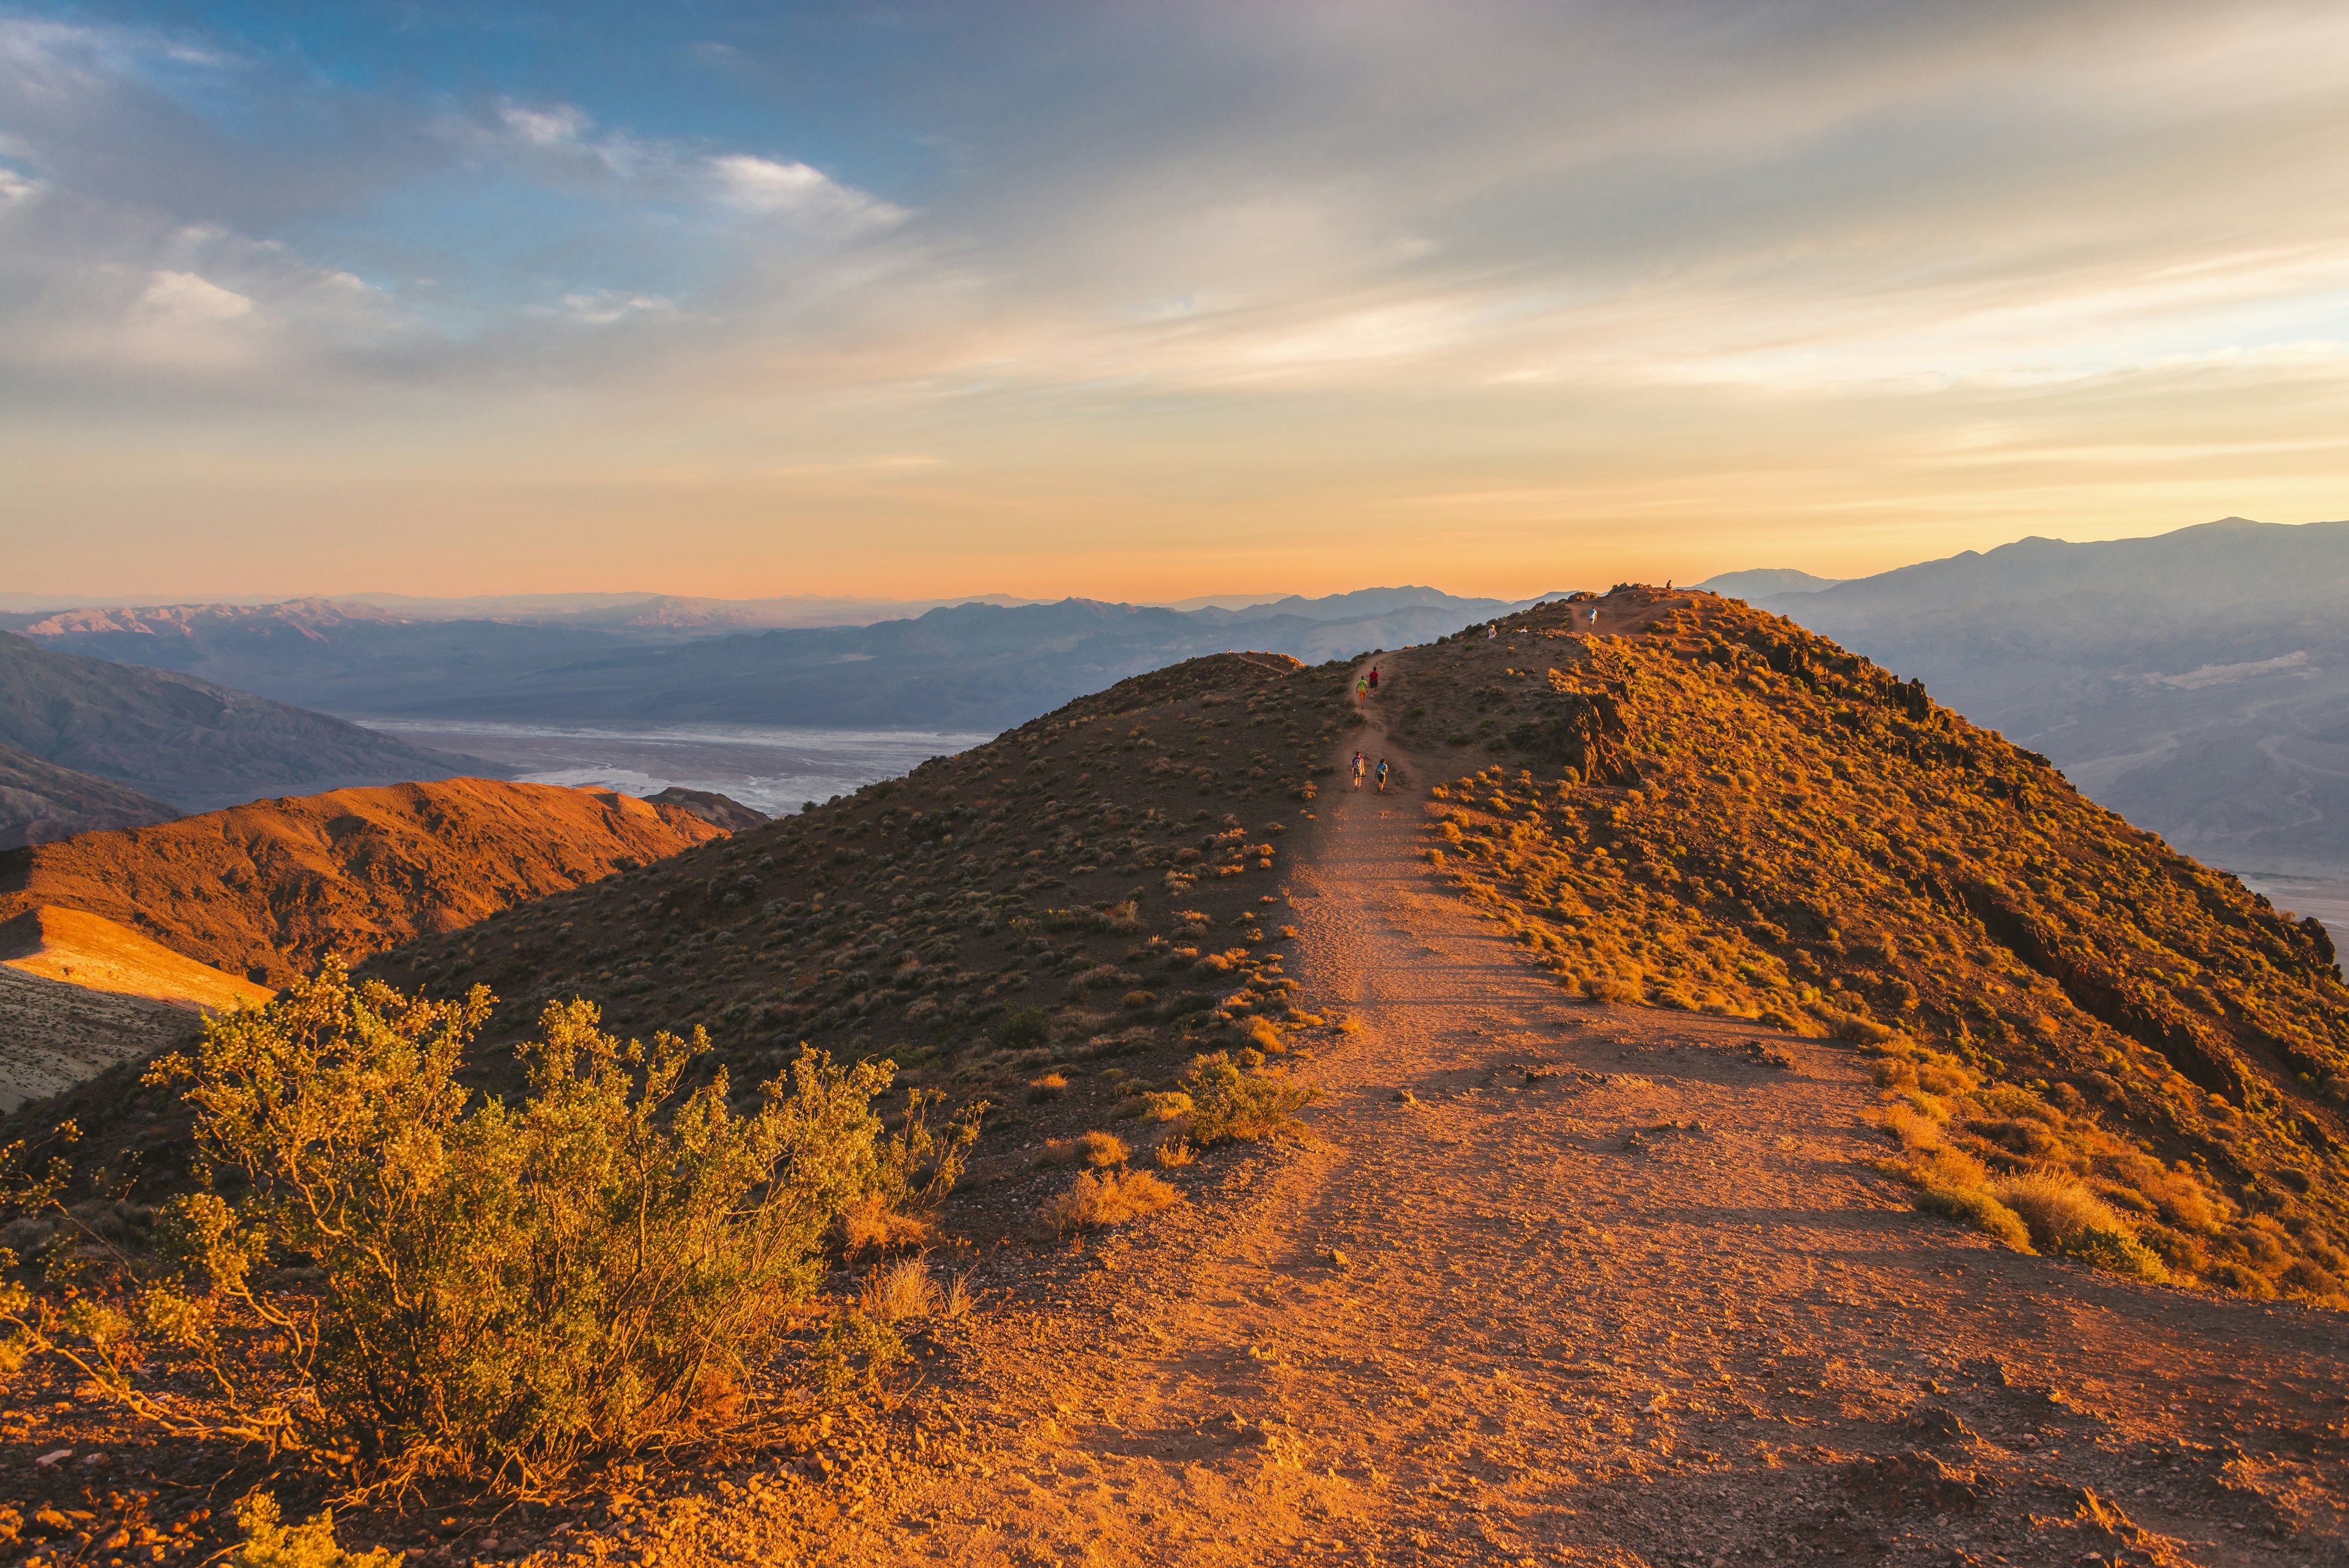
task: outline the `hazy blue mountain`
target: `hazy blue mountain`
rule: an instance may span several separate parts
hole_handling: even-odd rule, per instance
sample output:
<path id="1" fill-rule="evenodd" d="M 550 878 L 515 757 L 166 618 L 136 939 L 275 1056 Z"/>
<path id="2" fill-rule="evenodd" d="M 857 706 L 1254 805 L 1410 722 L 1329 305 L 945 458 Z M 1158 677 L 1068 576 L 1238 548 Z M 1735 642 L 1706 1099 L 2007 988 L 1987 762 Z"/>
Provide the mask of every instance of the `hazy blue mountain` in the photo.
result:
<path id="1" fill-rule="evenodd" d="M 775 629 L 688 639 L 635 635 L 609 626 L 415 618 L 378 606 L 308 599 L 265 607 L 202 606 L 69 612 L 30 621 L 26 633 L 47 646 L 112 660 L 152 665 L 342 715 L 526 722 L 724 723 L 898 729 L 993 730 L 1017 723 L 1117 680 L 1197 655 L 1239 649 L 1288 653 L 1312 662 L 1424 641 L 1516 607 L 1408 587 L 1195 612 L 1071 598 L 1055 604 L 959 604 L 866 624 Z"/>
<path id="2" fill-rule="evenodd" d="M 171 820 L 181 815 L 170 806 L 110 780 L 62 767 L 12 746 L 0 745 L 0 850 L 48 842 L 86 831 L 145 826 Z"/>
<path id="3" fill-rule="evenodd" d="M 1725 597 L 1757 602 L 1768 597 L 1820 591 L 1847 580 L 1824 577 L 1791 568 L 1764 568 L 1729 572 L 1695 585 L 1701 588 Z"/>
<path id="4" fill-rule="evenodd" d="M 1238 625 L 1291 618 L 1327 622 L 1352 622 L 1413 609 L 1437 610 L 1454 617 L 1458 624 L 1497 615 L 1513 607 L 1513 601 L 1453 596 L 1424 587 L 1368 588 L 1313 598 L 1293 595 L 1233 611 L 1205 609 L 1195 612 L 1212 621 L 1219 615 Z"/>
<path id="5" fill-rule="evenodd" d="M 413 746 L 335 718 L 167 670 L 74 655 L 19 636 L 0 634 L 0 742 L 55 766 L 111 782 L 181 811 L 202 811 L 274 795 L 313 794 L 347 785 L 437 780 L 481 770 L 467 759 Z M 118 798 L 113 808 L 135 812 L 145 807 Z"/>

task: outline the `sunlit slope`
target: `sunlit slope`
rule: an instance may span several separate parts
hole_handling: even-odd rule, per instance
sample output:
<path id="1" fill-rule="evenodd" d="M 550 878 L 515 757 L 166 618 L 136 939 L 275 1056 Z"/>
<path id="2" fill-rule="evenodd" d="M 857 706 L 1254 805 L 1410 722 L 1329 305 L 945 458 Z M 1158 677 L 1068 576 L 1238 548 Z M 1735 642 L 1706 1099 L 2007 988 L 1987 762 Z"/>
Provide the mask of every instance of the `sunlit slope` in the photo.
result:
<path id="1" fill-rule="evenodd" d="M 38 906 L 0 922 L 0 963 L 19 972 L 107 992 L 140 997 L 193 1010 L 223 1011 L 266 1001 L 274 993 L 269 989 L 193 961 L 117 922 L 79 910 Z"/>
<path id="2" fill-rule="evenodd" d="M 460 929 L 502 909 L 721 837 L 722 831 L 686 810 L 599 791 L 461 778 L 265 800 L 149 827 L 92 833 L 0 856 L 0 918 L 39 906 L 84 910 L 127 926 L 202 963 L 274 985 L 312 968 L 330 950 L 357 959 L 428 931 Z"/>
<path id="3" fill-rule="evenodd" d="M 198 1027 L 198 1016 L 268 1000 L 271 991 L 192 961 L 115 921 L 78 910 L 40 906 L 0 921 L 0 1112 L 61 1091 L 115 1064 L 175 1044 Z"/>
<path id="4" fill-rule="evenodd" d="M 2349 1005 L 2328 936 L 2082 797 L 2039 758 L 1972 726 L 1886 671 L 1780 618 L 1706 595 L 1625 587 L 1592 605 L 1556 603 L 1410 655 L 1381 700 L 1428 753 L 1457 758 L 1458 782 L 1436 789 L 1429 853 L 1570 987 L 1630 1002 L 1757 1018 L 1807 1033 L 1838 1033 L 1884 1053 L 1889 1157 L 1951 1211 L 1983 1213 L 1978 1199 L 2030 1174 L 2077 1179 L 2146 1251 L 2131 1267 L 2247 1292 L 2341 1299 L 2348 1216 L 2342 1106 L 2349 1091 Z"/>

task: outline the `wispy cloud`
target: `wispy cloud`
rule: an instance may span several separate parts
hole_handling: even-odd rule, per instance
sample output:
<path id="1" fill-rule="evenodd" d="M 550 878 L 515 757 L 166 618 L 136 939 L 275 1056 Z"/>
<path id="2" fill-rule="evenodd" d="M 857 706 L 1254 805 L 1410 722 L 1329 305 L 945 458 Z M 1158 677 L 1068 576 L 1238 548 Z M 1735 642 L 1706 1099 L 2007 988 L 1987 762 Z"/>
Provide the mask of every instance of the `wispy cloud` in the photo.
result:
<path id="1" fill-rule="evenodd" d="M 906 210 L 866 193 L 843 187 L 804 162 L 777 161 L 746 153 L 728 153 L 706 161 L 718 202 L 741 212 L 764 216 L 781 214 L 822 223 L 842 223 L 854 227 L 895 224 L 908 217 Z"/>

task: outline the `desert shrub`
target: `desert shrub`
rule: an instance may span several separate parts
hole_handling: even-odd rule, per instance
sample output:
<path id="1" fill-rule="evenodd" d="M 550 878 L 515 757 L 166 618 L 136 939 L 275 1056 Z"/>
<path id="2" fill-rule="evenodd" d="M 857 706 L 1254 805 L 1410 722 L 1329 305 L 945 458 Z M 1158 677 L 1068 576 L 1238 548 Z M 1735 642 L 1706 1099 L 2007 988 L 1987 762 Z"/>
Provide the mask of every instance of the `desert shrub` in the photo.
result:
<path id="1" fill-rule="evenodd" d="M 1193 1109 L 1191 1096 L 1181 1090 L 1147 1091 L 1138 1097 L 1139 1103 L 1132 1114 L 1142 1117 L 1153 1125 L 1174 1121 L 1190 1115 Z"/>
<path id="2" fill-rule="evenodd" d="M 1640 986 L 1603 975 L 1588 975 L 1581 982 L 1582 993 L 1598 1002 L 1634 1006 L 1645 999 Z"/>
<path id="3" fill-rule="evenodd" d="M 1919 1194 L 1915 1206 L 1921 1211 L 1936 1214 L 1979 1230 L 2019 1252 L 2033 1252 L 2031 1233 L 2023 1218 L 1980 1189 L 1959 1190 L 1930 1189 Z"/>
<path id="4" fill-rule="evenodd" d="M 453 1073 L 493 1000 L 483 987 L 457 1002 L 412 1002 L 377 981 L 356 987 L 332 961 L 269 1005 L 208 1021 L 198 1054 L 159 1063 L 149 1082 L 183 1085 L 202 1157 L 236 1196 L 204 1190 L 176 1200 L 163 1224 L 165 1265 L 112 1320 L 36 1324 L 110 1397 L 171 1430 L 233 1437 L 392 1485 L 428 1475 L 533 1488 L 586 1458 L 682 1441 L 739 1422 L 750 1377 L 777 1347 L 786 1309 L 812 1291 L 823 1232 L 851 1205 L 917 1206 L 943 1196 L 976 1134 L 969 1119 L 942 1136 L 928 1125 L 935 1097 L 913 1096 L 902 1130 L 885 1138 L 871 1105 L 895 1071 L 888 1063 L 839 1064 L 806 1048 L 748 1116 L 730 1111 L 725 1071 L 686 1091 L 707 1037 L 624 1043 L 600 1031 L 592 1003 L 547 1007 L 536 1040 L 518 1047 L 529 1086 L 520 1101 L 472 1104 Z M 218 1396 L 211 1404 L 147 1396 L 132 1377 L 140 1367 L 199 1379 Z M 287 1255 L 307 1261 L 316 1282 L 297 1292 L 264 1286 L 262 1266 Z"/>
<path id="5" fill-rule="evenodd" d="M 1068 1079 L 1061 1073 L 1053 1072 L 1030 1083 L 1027 1097 L 1030 1104 L 1041 1104 L 1065 1096 L 1069 1086 Z"/>
<path id="6" fill-rule="evenodd" d="M 1009 1008 L 998 1019 L 992 1032 L 993 1041 L 999 1048 L 1009 1051 L 1021 1051 L 1043 1046 L 1049 1038 L 1050 1022 L 1044 1009 L 1033 1006 Z"/>
<path id="7" fill-rule="evenodd" d="M 1185 1079 L 1183 1091 L 1190 1097 L 1189 1129 L 1191 1139 L 1203 1147 L 1227 1141 L 1260 1139 L 1295 1125 L 1295 1112 L 1319 1098 L 1319 1090 L 1274 1075 L 1243 1073 L 1224 1052 L 1195 1058 Z"/>
<path id="8" fill-rule="evenodd" d="M 231 1568 L 398 1568 L 407 1555 L 379 1548 L 362 1553 L 348 1552 L 336 1542 L 330 1512 L 323 1511 L 303 1523 L 283 1525 L 275 1496 L 258 1491 L 239 1505 L 235 1516 L 243 1539 L 224 1559 Z"/>
<path id="9" fill-rule="evenodd" d="M 1913 1149 L 1899 1161 L 1893 1173 L 1915 1186 L 1940 1190 L 1971 1190 L 1982 1187 L 1989 1175 L 1982 1161 L 1963 1150 L 1946 1145 L 1937 1145 Z"/>
<path id="10" fill-rule="evenodd" d="M 1156 1162 L 1162 1168 L 1176 1168 L 1195 1163 L 1195 1152 L 1185 1139 L 1176 1137 L 1158 1146 L 1153 1153 Z"/>
<path id="11" fill-rule="evenodd" d="M 2104 1270 L 2156 1283 L 2166 1282 L 2169 1275 L 2159 1258 L 2127 1230 L 2090 1225 L 2068 1234 L 2058 1245 L 2058 1250 Z"/>
<path id="12" fill-rule="evenodd" d="M 937 1303 L 938 1293 L 925 1260 L 917 1256 L 903 1258 L 873 1269 L 858 1293 L 857 1310 L 866 1318 L 878 1324 L 894 1324 L 904 1319 L 928 1315 Z"/>
<path id="13" fill-rule="evenodd" d="M 2044 1250 L 2060 1250 L 2064 1240 L 2084 1230 L 2127 1233 L 2117 1214 L 2077 1179 L 2060 1173 L 2033 1170 L 2002 1178 L 1987 1188 L 1991 1195 L 2022 1216 L 2030 1228 L 2034 1242 Z"/>
<path id="14" fill-rule="evenodd" d="M 2231 1293 L 2260 1300 L 2274 1300 L 2279 1293 L 2273 1282 L 2257 1271 L 2239 1263 L 2230 1262 L 2218 1264 L 2209 1269 L 2204 1275 L 2206 1281 Z"/>
<path id="15" fill-rule="evenodd" d="M 895 1207 L 877 1194 L 868 1194 L 843 1206 L 836 1223 L 843 1251 L 851 1253 L 923 1244 L 932 1239 L 932 1226 L 926 1217 Z"/>
<path id="16" fill-rule="evenodd" d="M 1896 1103 L 1885 1107 L 1878 1115 L 1879 1123 L 1906 1148 L 1915 1150 L 1933 1148 L 1940 1144 L 1944 1124 L 1909 1104 Z"/>
<path id="17" fill-rule="evenodd" d="M 1123 1172 L 1080 1172 L 1071 1187 L 1047 1199 L 1040 1210 L 1040 1222 L 1056 1231 L 1114 1224 L 1162 1211 L 1181 1199 L 1174 1187 L 1144 1170 L 1130 1170 Z"/>
<path id="18" fill-rule="evenodd" d="M 1110 1133 L 1095 1130 L 1068 1139 L 1050 1138 L 1037 1157 L 1037 1163 L 1044 1165 L 1063 1165 L 1080 1163 L 1092 1167 L 1123 1165 L 1130 1157 L 1130 1150 L 1123 1141 Z"/>

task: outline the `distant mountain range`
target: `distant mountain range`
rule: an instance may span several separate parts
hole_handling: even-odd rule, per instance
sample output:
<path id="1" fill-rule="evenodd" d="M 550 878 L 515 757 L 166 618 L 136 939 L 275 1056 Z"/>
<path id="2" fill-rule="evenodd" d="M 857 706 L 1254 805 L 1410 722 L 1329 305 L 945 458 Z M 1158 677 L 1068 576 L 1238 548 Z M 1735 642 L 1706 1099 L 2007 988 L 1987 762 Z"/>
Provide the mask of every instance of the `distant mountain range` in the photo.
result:
<path id="1" fill-rule="evenodd" d="M 1068 599 L 1052 604 L 957 603 L 905 618 L 672 640 L 608 625 L 421 618 L 373 604 L 309 598 L 266 606 L 209 605 L 82 610 L 20 619 L 23 634 L 45 646 L 104 659 L 156 666 L 290 702 L 347 715 L 556 722 L 706 722 L 860 728 L 999 730 L 1125 677 L 1199 655 L 1243 647 L 1315 661 L 1423 641 L 1518 605 L 1404 587 L 1188 610 Z"/>
<path id="2" fill-rule="evenodd" d="M 0 845 L 86 828 L 124 826 L 271 795 L 311 793 L 347 785 L 447 777 L 474 770 L 468 759 L 417 747 L 335 718 L 169 670 L 76 655 L 24 637 L 0 635 Z"/>
<path id="3" fill-rule="evenodd" d="M 2035 537 L 1808 591 L 1756 591 L 1748 597 L 1927 685 L 1938 700 L 2051 758 L 2088 794 L 2200 857 L 2253 877 L 2349 880 L 2349 521 L 2284 526 L 2231 518 L 2154 537 L 2083 544 Z M 1725 594 L 1732 580 L 1781 576 L 1736 573 L 1704 585 Z"/>

